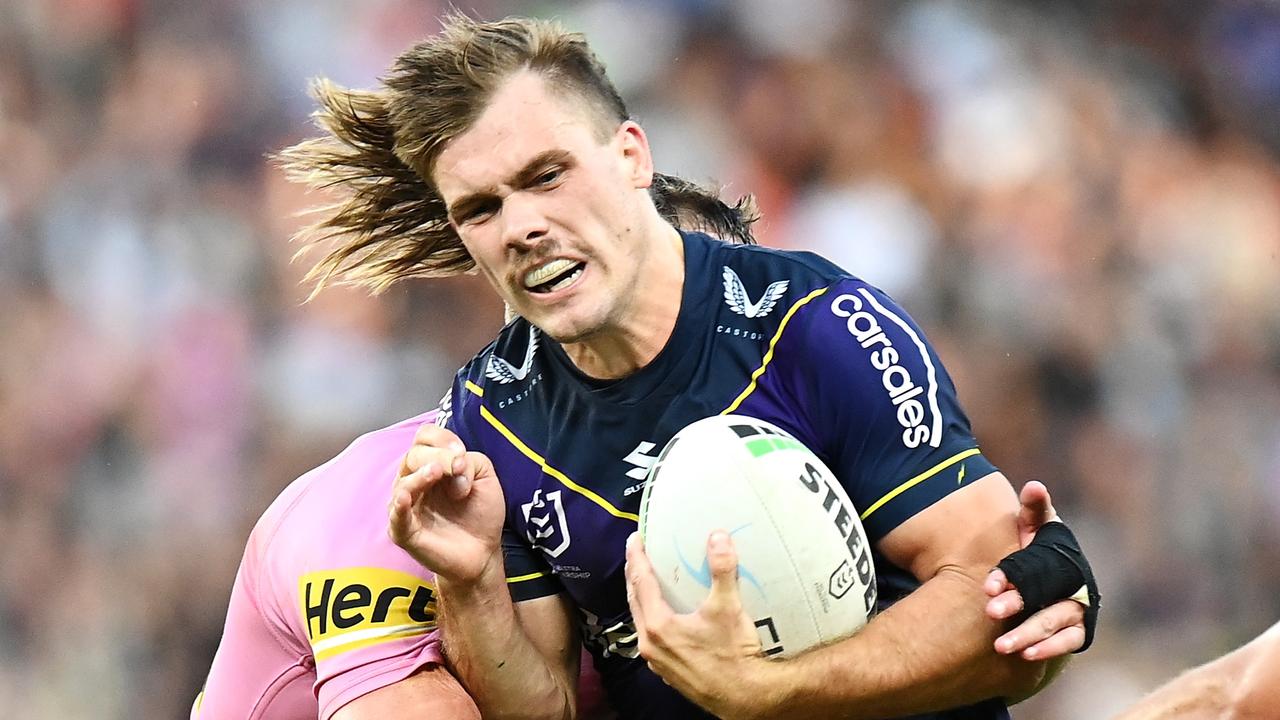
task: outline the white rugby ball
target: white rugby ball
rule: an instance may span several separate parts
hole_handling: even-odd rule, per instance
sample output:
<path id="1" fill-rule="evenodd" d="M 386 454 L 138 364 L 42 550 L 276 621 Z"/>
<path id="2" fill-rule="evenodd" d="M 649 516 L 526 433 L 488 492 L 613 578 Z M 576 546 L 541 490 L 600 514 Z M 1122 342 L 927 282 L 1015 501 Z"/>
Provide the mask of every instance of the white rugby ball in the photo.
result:
<path id="1" fill-rule="evenodd" d="M 755 620 L 765 654 L 784 657 L 853 634 L 866 623 L 875 606 L 876 586 L 870 548 L 856 509 L 831 471 L 814 453 L 778 426 L 739 414 L 709 417 L 686 426 L 671 439 L 649 471 L 639 513 L 639 533 L 666 600 L 679 613 L 693 612 L 706 597 L 711 586 L 705 546 L 713 529 L 730 531 L 739 559 L 739 586 L 745 611 Z"/>

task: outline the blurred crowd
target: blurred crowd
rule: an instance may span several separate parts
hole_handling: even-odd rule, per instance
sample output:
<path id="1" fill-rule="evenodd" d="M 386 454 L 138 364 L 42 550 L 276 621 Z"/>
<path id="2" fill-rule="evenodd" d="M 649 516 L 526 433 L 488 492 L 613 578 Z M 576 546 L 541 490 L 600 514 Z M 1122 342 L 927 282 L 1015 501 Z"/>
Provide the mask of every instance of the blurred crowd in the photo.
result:
<path id="1" fill-rule="evenodd" d="M 501 323 L 502 307 L 477 277 L 409 283 L 378 298 L 330 288 L 308 304 L 289 240 L 303 210 L 322 201 L 284 182 L 266 155 L 310 134 L 306 82 L 316 75 L 367 88 L 401 49 L 434 31 L 450 4 L 491 19 L 513 12 L 556 17 L 586 32 L 653 142 L 659 169 L 721 186 L 728 199 L 754 192 L 765 215 L 757 230 L 763 244 L 816 250 L 895 295 L 925 327 L 955 379 L 980 442 L 1012 480 L 1045 479 L 1099 570 L 1106 607 L 1097 648 L 1016 716 L 1052 720 L 1103 717 L 1171 673 L 1236 645 L 1280 617 L 1280 7 L 1268 0 L 1039 2 L 779 0 L 436 2 L 431 0 L 17 0 L 0 4 L 0 638 L 0 718 L 183 718 L 213 655 L 239 554 L 252 522 L 284 485 L 364 432 L 433 406 L 456 369 Z"/>

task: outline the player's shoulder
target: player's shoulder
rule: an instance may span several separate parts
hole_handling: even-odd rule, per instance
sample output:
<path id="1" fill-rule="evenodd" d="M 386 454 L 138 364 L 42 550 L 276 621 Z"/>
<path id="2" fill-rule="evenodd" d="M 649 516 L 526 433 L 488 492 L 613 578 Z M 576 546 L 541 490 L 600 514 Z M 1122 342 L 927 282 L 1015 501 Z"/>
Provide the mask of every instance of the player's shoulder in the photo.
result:
<path id="1" fill-rule="evenodd" d="M 870 293 L 890 306 L 892 302 L 882 291 L 820 255 L 807 251 L 721 243 L 717 243 L 708 256 L 709 261 L 704 273 L 716 275 L 713 282 L 721 284 L 725 303 L 734 314 L 762 321 L 766 337 L 779 329 L 786 329 L 790 337 L 810 335 L 809 327 L 815 317 L 825 316 L 832 299 L 851 293 Z"/>
<path id="2" fill-rule="evenodd" d="M 387 532 L 387 504 L 401 458 L 421 426 L 434 420 L 438 412 L 433 410 L 360 436 L 333 458 L 297 478 L 282 491 L 260 517 L 248 538 L 237 583 L 244 598 L 289 645 L 315 644 L 335 632 L 324 623 L 303 626 L 303 618 L 310 618 L 335 597 L 334 592 L 352 588 L 375 599 L 387 588 L 405 597 L 413 596 L 415 589 L 431 582 L 431 574 L 391 542 Z"/>
<path id="3" fill-rule="evenodd" d="M 752 283 L 785 281 L 796 290 L 811 291 L 843 281 L 856 280 L 854 276 L 839 266 L 816 253 L 803 250 L 782 249 L 757 245 L 744 245 L 711 240 L 710 264 L 722 266 L 721 271 L 727 283 L 731 272 L 743 281 Z"/>
<path id="4" fill-rule="evenodd" d="M 251 542 L 261 545 L 296 545 L 315 548 L 318 540 L 343 534 L 354 529 L 385 525 L 387 498 L 402 456 L 411 445 L 418 429 L 424 424 L 434 422 L 439 411 L 432 410 L 359 436 L 333 458 L 305 473 L 288 485 L 265 511 L 254 528 Z"/>
<path id="5" fill-rule="evenodd" d="M 543 353 L 539 352 L 543 341 L 540 330 L 521 317 L 516 317 L 503 327 L 492 342 L 473 356 L 456 374 L 453 387 L 441 402 L 441 423 L 446 423 L 470 402 L 479 402 L 487 387 L 513 384 L 537 375 L 543 364 Z"/>

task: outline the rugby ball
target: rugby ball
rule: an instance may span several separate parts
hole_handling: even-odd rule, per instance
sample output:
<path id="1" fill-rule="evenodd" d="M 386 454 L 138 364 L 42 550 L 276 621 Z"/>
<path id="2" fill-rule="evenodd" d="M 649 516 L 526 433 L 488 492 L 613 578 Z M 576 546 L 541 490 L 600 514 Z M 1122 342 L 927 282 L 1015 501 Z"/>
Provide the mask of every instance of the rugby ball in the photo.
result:
<path id="1" fill-rule="evenodd" d="M 744 608 L 755 622 L 766 655 L 785 657 L 853 634 L 865 624 L 875 608 L 876 588 L 871 552 L 858 513 L 835 476 L 811 450 L 774 424 L 739 415 L 722 415 L 699 420 L 679 431 L 660 453 L 649 472 L 639 511 L 639 533 L 666 600 L 679 613 L 693 612 L 706 597 L 711 586 L 705 546 L 713 529 L 730 531 L 739 559 L 739 586 Z"/>

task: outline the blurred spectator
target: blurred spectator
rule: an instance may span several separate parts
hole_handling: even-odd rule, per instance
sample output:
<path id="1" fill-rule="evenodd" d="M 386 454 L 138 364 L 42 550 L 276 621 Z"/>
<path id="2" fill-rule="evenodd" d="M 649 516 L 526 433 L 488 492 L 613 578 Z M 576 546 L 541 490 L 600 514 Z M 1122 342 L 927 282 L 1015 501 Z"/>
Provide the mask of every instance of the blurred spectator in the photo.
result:
<path id="1" fill-rule="evenodd" d="M 1109 602 L 1097 648 L 1019 715 L 1041 718 L 1103 717 L 1164 677 L 1251 638 L 1280 614 L 1280 70 L 1280 8 L 1263 0 L 1049 4 L 939 0 L 865 2 L 677 0 L 537 3 L 537 9 L 587 31 L 650 133 L 660 167 L 760 198 L 763 242 L 819 251 L 898 296 L 927 328 L 955 376 L 981 442 L 1010 477 L 1046 479 L 1091 552 Z M 307 304 L 288 242 L 299 211 L 320 201 L 285 183 L 264 157 L 307 133 L 305 82 L 319 73 L 366 87 L 451 4 L 405 0 L 348 2 L 21 0 L 0 10 L 0 361 L 0 716 L 31 718 L 183 717 L 211 658 L 247 529 L 282 486 L 362 433 L 433 405 L 457 366 L 483 345 L 501 320 L 501 306 L 474 277 L 414 283 L 376 299 L 334 288 Z M 485 17 L 528 11 L 523 3 L 492 0 L 457 4 Z"/>

